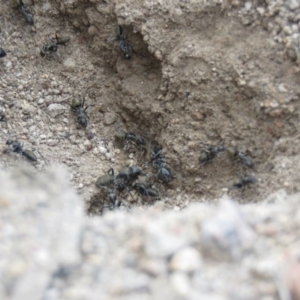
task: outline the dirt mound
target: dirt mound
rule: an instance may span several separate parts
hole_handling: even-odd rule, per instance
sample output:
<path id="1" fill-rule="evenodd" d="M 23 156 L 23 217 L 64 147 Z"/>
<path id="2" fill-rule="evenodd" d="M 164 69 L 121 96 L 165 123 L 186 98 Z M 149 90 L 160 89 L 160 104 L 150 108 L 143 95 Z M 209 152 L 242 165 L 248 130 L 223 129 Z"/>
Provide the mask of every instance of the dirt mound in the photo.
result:
<path id="1" fill-rule="evenodd" d="M 277 6 L 253 2 L 242 3 L 177 1 L 167 2 L 153 1 L 141 4 L 134 1 L 75 1 L 50 1 L 43 5 L 29 1 L 23 1 L 34 17 L 35 26 L 27 26 L 22 15 L 7 2 L 1 4 L 2 11 L 1 42 L 8 55 L 1 60 L 1 83 L 0 100 L 8 121 L 2 124 L 1 140 L 4 145 L 8 137 L 25 141 L 25 147 L 38 149 L 48 162 L 64 163 L 69 169 L 74 184 L 87 202 L 98 191 L 95 185 L 97 178 L 112 168 L 119 171 L 127 166 L 138 165 L 147 173 L 161 194 L 161 200 L 157 205 L 167 208 L 177 206 L 182 208 L 192 201 L 207 201 L 228 193 L 240 202 L 258 201 L 281 186 L 296 192 L 298 158 L 296 150 L 298 146 L 298 68 L 293 57 L 297 59 L 297 49 L 291 39 L 296 34 L 284 28 L 272 39 Z M 148 165 L 154 144 L 162 147 L 165 160 L 176 179 L 167 186 L 155 179 L 156 171 Z M 230 159 L 226 152 L 221 152 L 205 165 L 199 162 L 200 153 L 213 146 L 233 147 L 254 162 L 254 169 L 248 169 L 240 158 Z M 127 152 L 115 144 L 114 135 L 121 130 L 142 135 L 147 143 L 145 153 L 131 147 Z M 71 37 L 65 46 L 58 46 L 57 56 L 48 55 L 43 60 L 38 53 L 54 34 Z M 74 99 L 84 99 L 89 125 L 85 128 L 79 125 L 69 106 Z M 233 183 L 247 175 L 255 176 L 259 181 L 255 188 L 243 191 L 230 189 Z M 117 23 L 123 31 L 119 34 L 131 47 L 130 59 L 125 59 L 118 45 Z M 24 158 L 11 153 L 3 156 L 2 165 L 7 167 Z M 287 12 L 282 18 L 282 27 L 296 14 L 298 8 L 292 10 L 288 5 L 279 8 Z M 36 168 L 43 168 L 45 163 L 41 159 Z M 139 200 L 138 205 L 147 203 Z"/>

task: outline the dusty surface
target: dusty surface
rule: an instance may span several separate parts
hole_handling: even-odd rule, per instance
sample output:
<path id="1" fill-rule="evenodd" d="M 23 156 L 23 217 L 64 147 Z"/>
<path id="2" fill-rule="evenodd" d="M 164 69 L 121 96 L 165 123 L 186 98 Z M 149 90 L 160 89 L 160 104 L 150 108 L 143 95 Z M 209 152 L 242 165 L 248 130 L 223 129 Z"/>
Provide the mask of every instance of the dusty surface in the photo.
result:
<path id="1" fill-rule="evenodd" d="M 253 174 L 260 180 L 256 187 L 245 191 L 229 191 L 230 195 L 240 202 L 259 201 L 271 192 L 283 187 L 294 192 L 298 190 L 299 170 L 298 150 L 299 146 L 299 69 L 297 65 L 298 17 L 298 8 L 295 3 L 265 2 L 226 2 L 212 1 L 208 3 L 185 1 L 158 2 L 154 1 L 52 1 L 42 4 L 24 1 L 34 16 L 35 26 L 28 26 L 19 11 L 12 8 L 8 0 L 1 3 L 1 44 L 8 54 L 1 61 L 0 104 L 7 117 L 8 123 L 1 122 L 0 142 L 4 150 L 7 138 L 16 138 L 25 144 L 24 148 L 37 148 L 50 164 L 61 163 L 68 167 L 73 185 L 87 202 L 96 191 L 95 180 L 112 167 L 117 171 L 129 165 L 139 165 L 146 174 L 154 173 L 153 180 L 163 199 L 156 204 L 165 208 L 184 207 L 190 202 L 210 201 L 228 192 L 228 187 L 243 174 Z M 149 150 L 155 144 L 161 145 L 166 159 L 176 179 L 167 187 L 155 181 L 155 170 L 148 166 L 149 152 L 144 158 L 136 148 L 133 154 L 117 148 L 114 142 L 114 134 L 121 129 L 145 135 Z M 202 144 L 234 146 L 254 160 L 254 170 L 248 170 L 237 161 L 232 161 L 222 152 L 210 163 L 200 166 L 199 155 Z M 114 35 L 116 24 L 122 25 L 135 52 L 131 60 L 125 60 L 116 43 L 107 41 Z M 82 99 L 87 87 L 91 87 L 86 96 L 88 124 L 86 130 L 78 125 L 69 105 L 75 97 Z M 49 36 L 56 34 L 71 37 L 69 44 L 58 48 L 58 56 L 40 57 L 39 52 Z M 1 168 L 7 168 L 25 159 L 18 154 L 6 153 L 1 155 Z M 44 168 L 45 164 L 41 158 L 36 166 L 37 170 Z"/>

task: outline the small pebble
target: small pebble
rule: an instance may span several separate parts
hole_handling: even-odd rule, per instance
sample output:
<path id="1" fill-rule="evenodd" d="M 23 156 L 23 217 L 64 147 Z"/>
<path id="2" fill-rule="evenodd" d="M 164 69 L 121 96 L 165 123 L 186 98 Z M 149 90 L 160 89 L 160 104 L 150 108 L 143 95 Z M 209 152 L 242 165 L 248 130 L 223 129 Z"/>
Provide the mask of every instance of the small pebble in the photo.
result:
<path id="1" fill-rule="evenodd" d="M 117 119 L 117 115 L 113 113 L 107 112 L 104 116 L 104 123 L 105 125 L 109 125 L 113 124 L 116 120 Z"/>
<path id="2" fill-rule="evenodd" d="M 104 154 L 108 151 L 107 150 L 105 147 L 101 146 L 98 147 L 100 153 L 103 154 Z"/>
<path id="3" fill-rule="evenodd" d="M 173 209 L 174 211 L 179 212 L 180 211 L 180 207 L 179 206 L 175 206 Z"/>
<path id="4" fill-rule="evenodd" d="M 91 142 L 89 140 L 85 140 L 87 141 L 84 141 L 83 145 L 86 146 L 91 146 Z"/>
<path id="5" fill-rule="evenodd" d="M 278 89 L 279 91 L 284 93 L 288 92 L 288 91 L 283 84 L 280 84 L 278 87 Z"/>
<path id="6" fill-rule="evenodd" d="M 111 152 L 106 152 L 105 155 L 108 160 L 112 159 L 113 156 Z"/>
<path id="7" fill-rule="evenodd" d="M 194 248 L 190 247 L 186 247 L 177 252 L 172 258 L 169 266 L 172 271 L 190 272 L 199 269 L 202 265 L 202 259 L 199 251 Z"/>
<path id="8" fill-rule="evenodd" d="M 57 140 L 49 139 L 47 142 L 48 145 L 50 146 L 54 146 L 58 144 L 58 141 Z"/>
<path id="9" fill-rule="evenodd" d="M 98 148 L 95 147 L 93 150 L 93 154 L 95 155 L 99 154 L 99 152 Z"/>

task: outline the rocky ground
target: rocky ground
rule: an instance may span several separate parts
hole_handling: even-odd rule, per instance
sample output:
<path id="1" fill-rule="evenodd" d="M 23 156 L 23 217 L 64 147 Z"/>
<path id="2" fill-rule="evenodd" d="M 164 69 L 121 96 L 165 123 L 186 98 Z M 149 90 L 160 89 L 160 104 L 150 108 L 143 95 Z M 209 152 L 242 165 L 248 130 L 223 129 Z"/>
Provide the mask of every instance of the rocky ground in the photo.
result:
<path id="1" fill-rule="evenodd" d="M 7 172 L 16 165 L 25 164 L 26 173 L 39 174 L 54 165 L 64 165 L 67 172 L 63 173 L 79 196 L 80 201 L 72 194 L 69 198 L 80 212 L 81 220 L 73 234 L 78 237 L 80 232 L 85 232 L 95 243 L 73 265 L 87 266 L 76 271 L 74 277 L 50 282 L 48 277 L 64 265 L 57 261 L 47 272 L 41 290 L 50 299 L 59 299 L 58 288 L 46 293 L 45 284 L 70 286 L 81 276 L 92 283 L 84 285 L 83 299 L 92 297 L 85 294 L 94 290 L 102 278 L 95 270 L 102 267 L 96 254 L 100 247 L 97 243 L 106 244 L 108 256 L 103 261 L 113 261 L 106 274 L 111 274 L 116 266 L 120 269 L 120 278 L 133 276 L 142 285 L 137 287 L 130 281 L 126 287 L 111 287 L 102 291 L 104 297 L 135 297 L 152 297 L 164 299 L 159 290 L 168 283 L 173 297 L 200 298 L 198 292 L 208 297 L 218 295 L 222 299 L 287 299 L 288 288 L 282 285 L 282 272 L 277 269 L 282 259 L 282 251 L 287 251 L 292 258 L 297 247 L 297 210 L 299 173 L 299 52 L 300 4 L 297 0 L 281 1 L 240 1 L 236 0 L 190 1 L 117 1 L 50 0 L 43 3 L 33 0 L 23 1 L 34 18 L 34 26 L 27 25 L 14 0 L 0 2 L 0 45 L 8 54 L 0 60 L 0 109 L 5 114 L 7 122 L 0 122 L 1 168 Z M 96 187 L 96 179 L 112 168 L 118 172 L 126 167 L 137 165 L 143 170 L 140 182 L 152 183 L 159 196 L 150 201 L 132 191 L 118 194 L 118 199 L 122 199 L 122 208 L 133 210 L 132 214 L 117 211 L 106 215 L 103 208 L 109 205 L 107 190 Z M 173 219 L 176 224 L 175 228 L 187 234 L 187 241 L 177 247 L 175 237 L 170 252 L 161 256 L 141 251 L 147 243 L 151 246 L 173 237 L 168 228 Z M 227 148 L 234 147 L 254 163 L 254 168 L 248 168 L 241 159 L 231 159 L 224 150 L 205 165 L 198 161 L 206 144 Z M 152 223 L 161 225 L 166 230 L 161 236 L 129 243 L 115 262 L 109 249 L 124 243 L 123 230 L 134 237 L 136 229 L 142 236 L 153 231 Z M 167 185 L 157 179 L 157 170 L 150 165 L 151 151 L 156 144 L 162 147 L 163 156 L 175 179 Z M 25 150 L 35 149 L 39 161 L 33 164 L 22 155 L 8 151 L 7 139 L 16 139 L 23 143 Z M 114 38 L 117 24 L 121 25 L 133 52 L 130 60 L 125 60 Z M 86 129 L 80 125 L 70 107 L 77 100 L 86 99 L 88 122 Z M 70 41 L 59 47 L 55 55 L 40 56 L 40 51 L 56 34 L 60 37 L 70 37 Z M 142 136 L 147 144 L 142 147 L 126 143 L 116 143 L 115 136 L 120 130 Z M 223 263 L 220 252 L 210 262 L 203 247 L 203 238 L 209 244 L 220 243 L 223 254 L 230 259 L 228 264 Z M 197 270 L 183 270 L 175 268 L 177 255 L 196 259 Z M 235 181 L 246 175 L 254 176 L 258 181 L 253 187 L 245 189 L 231 189 Z M 272 264 L 272 276 L 258 275 L 249 266 L 266 260 Z M 51 184 L 58 184 L 57 191 L 68 190 L 66 180 L 60 187 L 59 172 L 43 179 Z M 233 276 L 231 283 L 242 288 L 231 295 L 232 288 L 228 283 L 228 268 L 235 268 L 242 276 Z M 233 230 L 239 219 L 240 210 L 251 216 L 236 234 Z M 16 209 L 21 213 L 29 208 L 37 215 L 36 200 L 32 199 Z M 7 278 L 2 293 L 6 298 L 18 292 Z M 284 190 L 277 201 L 262 201 L 277 190 Z M 9 222 L 15 222 L 12 207 L 5 205 Z M 229 199 L 216 206 L 220 198 L 228 197 L 244 205 L 239 208 Z M 70 218 L 59 216 L 67 222 L 74 224 L 76 217 L 70 211 Z M 83 211 L 96 216 L 95 221 L 82 216 Z M 221 213 L 227 209 L 234 214 L 232 220 Z M 66 299 L 81 295 L 81 291 L 72 292 Z M 143 254 L 149 267 L 141 267 Z M 259 242 L 254 250 L 250 246 L 258 237 Z M 21 194 L 12 194 L 7 199 L 18 199 Z M 108 234 L 100 233 L 95 229 L 104 227 Z M 47 226 L 47 219 L 34 221 Z M 189 224 L 197 222 L 198 233 Z M 231 243 L 239 245 L 238 250 L 230 248 Z M 222 262 L 217 264 L 213 261 L 219 255 Z M 248 240 L 245 252 L 249 257 L 244 255 L 244 240 Z M 45 199 L 52 199 L 53 195 L 44 195 Z M 147 207 L 158 209 L 148 213 Z M 52 235 L 47 229 L 42 235 Z M 118 230 L 119 222 L 125 227 Z M 90 266 L 95 260 L 98 267 Z M 178 291 L 171 286 L 181 286 Z M 104 235 L 103 239 L 92 236 Z M 38 179 L 35 174 L 28 177 Z M 194 235 L 202 239 L 196 241 Z"/>
<path id="2" fill-rule="evenodd" d="M 157 208 L 146 209 L 136 208 L 130 213 L 122 211 L 107 212 L 102 218 L 90 218 L 86 216 L 82 201 L 69 186 L 66 171 L 58 166 L 54 166 L 40 176 L 28 171 L 27 166 L 8 172 L 1 171 L 0 222 L 0 293 L 1 299 L 73 299 L 247 299 L 300 299 L 299 282 L 299 229 L 300 216 L 298 210 L 300 194 L 289 196 L 282 190 L 272 195 L 262 202 L 239 205 L 229 198 L 223 197 L 216 206 L 204 203 L 192 204 L 181 212 L 163 211 Z"/>

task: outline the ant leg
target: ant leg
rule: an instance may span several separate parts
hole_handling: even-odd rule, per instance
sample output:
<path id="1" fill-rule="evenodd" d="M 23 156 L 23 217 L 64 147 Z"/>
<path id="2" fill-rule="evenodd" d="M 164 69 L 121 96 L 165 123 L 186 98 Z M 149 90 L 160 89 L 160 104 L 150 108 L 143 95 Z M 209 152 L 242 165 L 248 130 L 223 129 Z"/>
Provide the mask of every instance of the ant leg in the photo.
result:
<path id="1" fill-rule="evenodd" d="M 72 112 L 76 113 L 77 109 L 76 107 L 75 107 L 71 104 L 67 102 L 67 105 L 69 105 L 72 111 Z"/>
<path id="2" fill-rule="evenodd" d="M 112 168 L 108 170 L 108 174 L 114 177 L 114 169 Z"/>
<path id="3" fill-rule="evenodd" d="M 52 53 L 55 58 L 56 59 L 57 59 L 59 63 L 62 63 L 62 60 L 57 52 L 56 51 Z"/>
<path id="4" fill-rule="evenodd" d="M 48 166 L 48 163 L 44 157 L 39 150 L 35 149 L 31 149 L 34 151 L 37 151 L 44 161 L 47 166 Z"/>
<path id="5" fill-rule="evenodd" d="M 135 200 L 131 192 L 130 191 L 129 189 L 128 192 L 133 200 Z"/>
<path id="6" fill-rule="evenodd" d="M 81 102 L 81 107 L 84 108 L 84 107 L 86 92 Z M 86 109 L 84 109 L 84 110 L 85 110 Z"/>
<path id="7" fill-rule="evenodd" d="M 145 189 L 145 193 L 148 198 L 151 196 L 149 195 L 147 189 Z"/>

